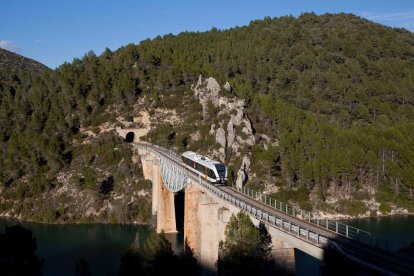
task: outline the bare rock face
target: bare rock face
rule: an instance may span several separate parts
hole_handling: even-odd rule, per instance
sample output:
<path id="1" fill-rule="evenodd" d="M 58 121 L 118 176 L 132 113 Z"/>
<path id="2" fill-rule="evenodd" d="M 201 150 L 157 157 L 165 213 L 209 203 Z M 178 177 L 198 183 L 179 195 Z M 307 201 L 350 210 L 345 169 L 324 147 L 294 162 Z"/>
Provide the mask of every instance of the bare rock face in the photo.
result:
<path id="1" fill-rule="evenodd" d="M 244 120 L 243 118 L 243 123 L 244 123 L 247 130 L 246 129 L 246 134 L 252 134 L 252 132 L 253 132 L 251 123 L 249 119 L 245 118 Z"/>
<path id="2" fill-rule="evenodd" d="M 233 119 L 232 121 L 233 116 L 232 116 L 228 123 L 227 128 L 227 145 L 228 147 L 232 147 L 233 144 L 235 139 L 235 133 L 233 123 Z"/>
<path id="3" fill-rule="evenodd" d="M 214 78 L 210 77 L 205 81 L 207 82 L 207 86 L 206 89 L 209 90 L 212 95 L 216 96 L 216 97 L 218 101 L 218 94 L 221 89 L 219 84 L 218 83 Z"/>
<path id="4" fill-rule="evenodd" d="M 219 143 L 224 149 L 226 146 L 227 142 L 225 132 L 223 128 L 221 127 L 219 127 L 216 132 L 216 139 L 217 143 Z"/>
<path id="5" fill-rule="evenodd" d="M 238 107 L 236 116 L 234 116 L 232 120 L 233 120 L 234 125 L 238 126 L 242 123 L 242 119 L 244 115 L 242 108 L 243 110 L 243 108 Z"/>
<path id="6" fill-rule="evenodd" d="M 212 76 L 204 80 L 200 74 L 197 84 L 191 87 L 203 108 L 203 117 L 205 117 L 209 100 L 216 107 L 221 107 L 218 116 L 222 118 L 231 118 L 229 119 L 222 119 L 218 124 L 212 124 L 210 128 L 209 134 L 212 135 L 220 146 L 217 153 L 221 161 L 225 160 L 229 150 L 236 156 L 240 156 L 243 151 L 247 146 L 251 146 L 255 144 L 255 138 L 253 134 L 253 129 L 250 121 L 244 112 L 245 100 L 218 96 L 221 88 L 218 82 Z M 242 165 L 237 174 L 236 184 L 240 187 L 245 184 L 248 179 L 248 174 L 250 166 L 251 154 L 249 153 L 243 157 Z M 229 82 L 226 82 L 223 87 L 226 91 L 230 92 L 232 88 Z"/>
<path id="7" fill-rule="evenodd" d="M 198 131 L 195 132 L 190 135 L 190 138 L 194 141 L 199 141 L 201 137 L 200 132 Z"/>
<path id="8" fill-rule="evenodd" d="M 232 145 L 231 148 L 233 152 L 234 152 L 236 157 L 239 157 L 240 155 L 241 146 L 240 145 L 236 140 Z"/>
<path id="9" fill-rule="evenodd" d="M 237 174 L 236 185 L 236 187 L 241 188 L 242 188 L 245 183 L 247 182 L 248 178 L 248 173 L 251 164 L 250 159 L 248 156 L 244 156 L 243 159 L 242 164 Z"/>
<path id="10" fill-rule="evenodd" d="M 202 84 L 202 75 L 199 75 L 199 80 L 198 78 L 197 86 L 201 86 Z"/>
<path id="11" fill-rule="evenodd" d="M 215 124 L 212 124 L 210 128 L 209 134 L 213 136 L 214 136 L 215 128 Z"/>
<path id="12" fill-rule="evenodd" d="M 195 94 L 199 99 L 202 106 L 203 112 L 203 117 L 205 117 L 208 102 L 211 101 L 215 107 L 219 107 L 219 91 L 221 90 L 220 86 L 216 80 L 214 78 L 210 77 L 204 81 L 202 81 L 202 76 L 200 75 L 197 83 L 194 88 L 193 84 L 191 88 L 193 90 Z"/>

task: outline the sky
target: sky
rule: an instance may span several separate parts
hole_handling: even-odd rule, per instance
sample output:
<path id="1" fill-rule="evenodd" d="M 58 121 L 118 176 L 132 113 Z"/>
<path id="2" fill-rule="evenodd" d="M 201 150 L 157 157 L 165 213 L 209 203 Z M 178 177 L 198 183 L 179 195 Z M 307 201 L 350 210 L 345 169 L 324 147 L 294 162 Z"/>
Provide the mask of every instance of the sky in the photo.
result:
<path id="1" fill-rule="evenodd" d="M 207 31 L 214 27 L 221 29 L 247 25 L 251 20 L 261 19 L 266 16 L 277 17 L 288 15 L 298 16 L 305 12 L 313 12 L 317 14 L 332 13 L 351 13 L 391 27 L 404 28 L 412 32 L 414 31 L 414 0 L 306 0 L 249 0 L 180 0 L 117 0 L 0 0 L 0 47 L 39 61 L 51 68 L 55 68 L 65 62 L 71 62 L 73 58 L 80 57 L 92 49 L 98 55 L 107 47 L 114 50 L 129 43 L 138 43 L 143 40 L 170 33 L 177 34 L 184 31 Z"/>

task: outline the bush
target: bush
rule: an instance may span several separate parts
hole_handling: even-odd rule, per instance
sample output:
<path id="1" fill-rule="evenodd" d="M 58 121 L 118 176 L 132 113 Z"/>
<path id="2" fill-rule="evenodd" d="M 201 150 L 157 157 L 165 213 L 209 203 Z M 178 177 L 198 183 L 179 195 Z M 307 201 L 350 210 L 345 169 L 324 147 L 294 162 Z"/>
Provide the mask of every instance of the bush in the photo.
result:
<path id="1" fill-rule="evenodd" d="M 85 167 L 82 172 L 83 176 L 84 182 L 82 182 L 82 186 L 91 189 L 95 189 L 96 187 L 96 178 L 95 173 L 93 169 L 89 167 Z"/>
<path id="2" fill-rule="evenodd" d="M 360 200 L 366 200 L 370 198 L 368 191 L 357 191 L 355 192 L 354 192 L 352 196 L 353 196 L 354 199 L 362 201 Z"/>
<path id="3" fill-rule="evenodd" d="M 152 188 L 152 182 L 150 180 L 140 179 L 136 182 L 135 186 L 137 190 L 151 190 Z"/>
<path id="4" fill-rule="evenodd" d="M 309 198 L 309 192 L 307 188 L 303 186 L 302 186 L 295 190 L 288 190 L 284 188 L 281 188 L 278 193 L 275 193 L 270 196 L 274 198 L 285 203 L 287 203 L 292 202 L 298 204 L 300 208 L 304 210 L 311 211 L 312 209 L 312 205 Z"/>
<path id="5" fill-rule="evenodd" d="M 383 214 L 386 214 L 391 212 L 391 208 L 389 204 L 385 202 L 381 202 L 379 207 L 379 211 Z"/>
<path id="6" fill-rule="evenodd" d="M 339 208 L 338 209 L 339 212 L 345 214 L 352 216 L 357 216 L 361 214 L 365 214 L 367 210 L 366 206 L 361 202 L 356 200 L 350 199 L 348 200 L 340 200 L 338 203 Z"/>
<path id="7" fill-rule="evenodd" d="M 152 208 L 151 201 L 148 200 L 144 198 L 140 198 L 140 199 L 128 205 L 128 210 L 127 212 L 129 221 L 137 221 L 141 223 L 146 223 L 150 222 L 152 214 Z"/>

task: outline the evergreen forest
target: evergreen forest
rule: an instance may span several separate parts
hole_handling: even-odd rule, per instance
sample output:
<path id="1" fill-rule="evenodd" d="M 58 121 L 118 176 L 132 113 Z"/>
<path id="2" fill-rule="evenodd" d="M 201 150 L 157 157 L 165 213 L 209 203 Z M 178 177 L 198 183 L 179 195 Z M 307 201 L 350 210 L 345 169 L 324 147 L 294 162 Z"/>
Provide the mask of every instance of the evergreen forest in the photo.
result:
<path id="1" fill-rule="evenodd" d="M 98 209 L 116 193 L 121 194 L 131 190 L 149 189 L 150 185 L 143 180 L 141 169 L 132 162 L 133 150 L 113 131 L 102 131 L 104 124 L 117 124 L 120 116 L 133 123 L 136 102 L 142 101 L 141 109 L 175 109 L 184 122 L 180 127 L 159 122 L 149 134 L 149 141 L 183 152 L 186 148 L 207 153 L 215 146 L 207 132 L 214 117 L 202 119 L 200 106 L 189 87 L 197 82 L 199 76 L 214 77 L 221 85 L 228 81 L 232 87 L 226 96 L 245 100 L 245 110 L 257 136 L 266 134 L 273 143 L 266 150 L 258 143 L 248 148 L 253 159 L 248 187 L 263 191 L 268 184 L 279 187 L 273 197 L 309 210 L 327 210 L 350 215 L 365 214 L 372 200 L 378 203 L 380 213 L 387 213 L 396 208 L 413 212 L 414 164 L 414 35 L 410 31 L 383 26 L 350 14 L 326 14 L 319 16 L 307 12 L 297 18 L 289 16 L 252 21 L 249 25 L 226 30 L 212 29 L 206 32 L 184 32 L 177 35 L 170 34 L 127 45 L 114 51 L 107 49 L 100 55 L 90 52 L 53 70 L 33 61 L 0 49 L 0 212 L 10 212 L 41 221 L 79 221 L 85 218 L 71 202 L 71 196 L 58 191 L 66 181 L 85 198 L 94 198 L 84 210 L 94 205 Z M 150 202 L 143 197 L 134 204 L 118 203 L 116 213 L 101 212 L 98 220 L 120 222 L 149 220 Z M 230 174 L 236 173 L 241 162 L 230 153 L 227 158 Z M 202 134 L 201 141 L 192 141 L 191 134 L 197 130 Z M 331 204 L 328 198 L 337 198 L 336 204 Z M 90 130 L 92 134 L 87 136 L 84 130 Z"/>

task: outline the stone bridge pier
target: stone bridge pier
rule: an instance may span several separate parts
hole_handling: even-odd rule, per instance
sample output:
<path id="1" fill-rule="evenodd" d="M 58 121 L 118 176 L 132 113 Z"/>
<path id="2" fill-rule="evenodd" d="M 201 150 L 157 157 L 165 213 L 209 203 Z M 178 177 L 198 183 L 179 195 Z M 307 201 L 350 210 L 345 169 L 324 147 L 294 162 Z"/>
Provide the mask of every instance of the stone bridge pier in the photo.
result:
<path id="1" fill-rule="evenodd" d="M 236 215 L 240 210 L 226 202 L 214 199 L 205 191 L 196 184 L 190 182 L 185 189 L 185 207 L 184 230 L 184 239 L 187 250 L 191 250 L 198 261 L 202 266 L 213 272 L 216 271 L 216 263 L 220 254 L 219 243 L 225 240 L 225 229 L 229 221 L 232 214 Z M 269 233 L 272 237 L 272 256 L 279 266 L 283 268 L 283 272 L 291 275 L 295 275 L 295 252 L 293 246 L 274 235 L 274 231 L 270 229 Z M 251 217 L 252 222 L 258 227 L 260 221 Z"/>
<path id="2" fill-rule="evenodd" d="M 160 167 L 160 159 L 150 152 L 143 150 L 139 150 L 145 179 L 152 181 L 152 223 L 156 228 L 156 230 L 159 234 L 162 230 L 166 233 L 177 233 L 174 200 L 174 193 L 170 192 L 166 187 L 161 176 Z"/>
<path id="3" fill-rule="evenodd" d="M 219 255 L 219 242 L 224 239 L 224 230 L 230 218 L 230 214 L 229 210 L 221 206 L 205 193 L 195 184 L 189 184 L 185 190 L 184 229 L 184 240 L 186 250 L 191 250 L 194 255 L 202 266 L 213 271 L 215 270 L 215 265 Z"/>

